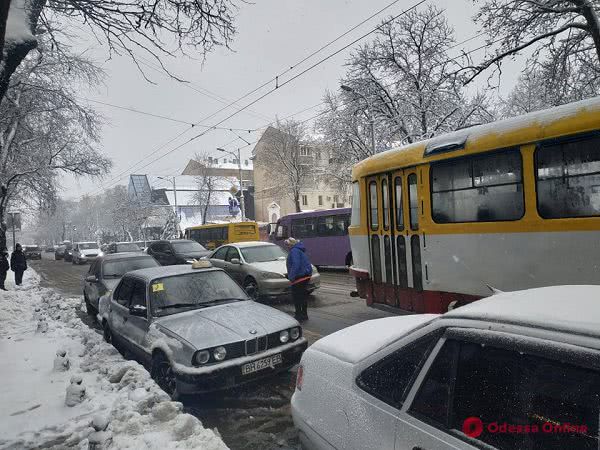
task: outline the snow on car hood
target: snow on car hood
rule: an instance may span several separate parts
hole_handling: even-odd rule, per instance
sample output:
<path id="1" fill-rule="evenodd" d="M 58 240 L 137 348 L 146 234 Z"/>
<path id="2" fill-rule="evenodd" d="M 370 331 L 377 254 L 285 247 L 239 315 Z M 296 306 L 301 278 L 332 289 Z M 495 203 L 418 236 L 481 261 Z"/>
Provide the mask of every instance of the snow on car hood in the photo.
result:
<path id="1" fill-rule="evenodd" d="M 435 314 L 418 314 L 370 320 L 349 327 L 322 338 L 312 345 L 309 350 L 316 350 L 330 355 L 336 358 L 349 363 L 355 363 L 367 357 L 412 331 L 439 316 Z"/>
<path id="2" fill-rule="evenodd" d="M 251 301 L 243 301 L 178 313 L 156 319 L 155 324 L 160 328 L 164 328 L 176 334 L 190 343 L 198 350 L 265 335 L 277 331 L 299 325 L 292 317 L 276 309 Z M 255 334 L 250 332 L 255 330 Z"/>
<path id="3" fill-rule="evenodd" d="M 274 261 L 259 262 L 251 263 L 247 263 L 257 269 L 261 271 L 268 272 L 272 272 L 284 275 L 287 273 L 287 268 L 285 260 L 278 260 Z"/>
<path id="4" fill-rule="evenodd" d="M 100 249 L 96 249 L 85 249 L 80 251 L 80 254 L 84 256 L 93 255 L 97 255 L 100 251 Z"/>

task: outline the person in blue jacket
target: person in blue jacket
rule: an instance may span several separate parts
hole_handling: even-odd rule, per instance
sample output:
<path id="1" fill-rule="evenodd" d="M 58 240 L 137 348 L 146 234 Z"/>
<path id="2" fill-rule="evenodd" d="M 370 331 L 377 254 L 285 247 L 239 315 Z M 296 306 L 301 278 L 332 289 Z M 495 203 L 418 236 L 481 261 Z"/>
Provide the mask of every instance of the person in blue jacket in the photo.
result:
<path id="1" fill-rule="evenodd" d="M 312 274 L 312 265 L 306 253 L 303 243 L 291 237 L 284 242 L 290 250 L 286 261 L 287 269 L 287 276 L 291 284 L 292 295 L 295 307 L 295 318 L 299 321 L 303 321 L 308 320 L 307 309 L 308 296 L 309 294 L 308 287 Z"/>

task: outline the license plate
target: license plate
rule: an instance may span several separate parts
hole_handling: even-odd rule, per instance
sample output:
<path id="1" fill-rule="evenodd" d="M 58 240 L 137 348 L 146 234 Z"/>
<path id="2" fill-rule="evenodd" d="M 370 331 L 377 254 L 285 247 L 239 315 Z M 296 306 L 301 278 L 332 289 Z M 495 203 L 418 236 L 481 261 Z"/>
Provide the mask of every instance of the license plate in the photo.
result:
<path id="1" fill-rule="evenodd" d="M 246 375 L 252 373 L 265 369 L 270 368 L 282 363 L 282 354 L 277 354 L 272 356 L 251 362 L 243 365 L 241 369 L 242 371 L 242 375 Z"/>

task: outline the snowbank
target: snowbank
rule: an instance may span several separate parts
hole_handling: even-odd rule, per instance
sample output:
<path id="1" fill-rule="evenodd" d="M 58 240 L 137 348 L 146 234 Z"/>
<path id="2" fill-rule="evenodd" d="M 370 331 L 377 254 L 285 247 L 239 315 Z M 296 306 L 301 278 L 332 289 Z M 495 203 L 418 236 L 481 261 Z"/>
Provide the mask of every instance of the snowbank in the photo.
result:
<path id="1" fill-rule="evenodd" d="M 151 379 L 147 371 L 138 363 L 126 360 L 110 345 L 105 343 L 100 334 L 83 323 L 76 314 L 82 308 L 81 299 L 65 299 L 52 290 L 39 287 L 39 276 L 29 269 L 23 287 L 17 288 L 9 281 L 9 292 L 0 292 L 0 358 L 3 362 L 0 378 L 0 396 L 3 406 L 0 411 L 0 449 L 48 448 L 105 449 L 223 449 L 227 448 L 215 431 L 205 429 L 197 418 L 183 412 L 181 403 L 172 401 Z M 65 405 L 66 395 L 77 404 L 71 407 Z M 73 380 L 74 384 L 67 395 L 67 388 Z"/>

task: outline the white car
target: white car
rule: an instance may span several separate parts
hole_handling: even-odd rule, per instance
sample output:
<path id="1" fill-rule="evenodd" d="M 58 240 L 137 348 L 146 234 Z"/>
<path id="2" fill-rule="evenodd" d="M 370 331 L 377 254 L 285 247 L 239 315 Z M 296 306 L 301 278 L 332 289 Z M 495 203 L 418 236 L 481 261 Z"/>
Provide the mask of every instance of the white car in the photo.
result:
<path id="1" fill-rule="evenodd" d="M 304 353 L 298 372 L 297 387 L 292 399 L 292 414 L 304 449 L 358 449 L 434 450 L 449 449 L 599 449 L 600 397 L 600 286 L 558 286 L 497 294 L 442 315 L 410 315 L 368 321 L 345 329 L 319 340 Z"/>
<path id="2" fill-rule="evenodd" d="M 84 264 L 95 260 L 100 252 L 99 245 L 95 242 L 76 242 L 73 247 L 72 258 L 72 264 Z"/>

